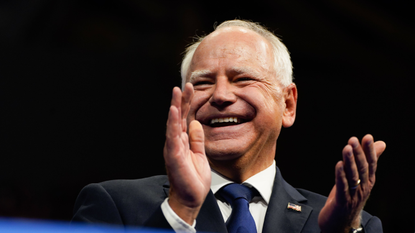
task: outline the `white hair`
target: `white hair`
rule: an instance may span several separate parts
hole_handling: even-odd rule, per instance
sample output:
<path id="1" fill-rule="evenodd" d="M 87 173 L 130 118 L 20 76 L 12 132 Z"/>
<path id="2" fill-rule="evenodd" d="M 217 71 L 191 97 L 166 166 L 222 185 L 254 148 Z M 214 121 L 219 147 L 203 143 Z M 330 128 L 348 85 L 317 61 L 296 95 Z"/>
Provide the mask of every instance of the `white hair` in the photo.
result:
<path id="1" fill-rule="evenodd" d="M 229 27 L 242 27 L 248 29 L 257 33 L 263 37 L 271 44 L 273 49 L 274 63 L 274 67 L 276 74 L 277 79 L 284 88 L 293 82 L 292 72 L 293 68 L 288 50 L 278 37 L 264 27 L 257 23 L 252 22 L 243 20 L 230 20 L 222 23 L 215 28 L 214 31 L 224 28 Z M 194 54 L 196 50 L 200 44 L 207 35 L 206 36 L 198 37 L 195 42 L 186 48 L 184 57 L 183 58 L 181 66 L 182 88 L 184 88 L 190 67 L 191 62 Z"/>

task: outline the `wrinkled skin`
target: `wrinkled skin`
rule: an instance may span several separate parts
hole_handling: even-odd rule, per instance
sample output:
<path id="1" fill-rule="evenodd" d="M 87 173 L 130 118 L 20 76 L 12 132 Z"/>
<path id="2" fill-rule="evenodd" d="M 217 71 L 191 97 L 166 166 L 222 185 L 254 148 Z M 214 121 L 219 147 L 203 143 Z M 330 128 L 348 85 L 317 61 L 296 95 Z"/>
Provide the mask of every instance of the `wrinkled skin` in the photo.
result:
<path id="1" fill-rule="evenodd" d="M 271 165 L 275 155 L 276 144 L 281 128 L 291 126 L 295 120 L 297 97 L 297 90 L 294 84 L 282 87 L 276 78 L 271 65 L 273 61 L 269 43 L 256 33 L 236 26 L 213 32 L 200 44 L 193 57 L 187 83 L 183 91 L 174 87 L 167 125 L 164 154 L 170 185 L 169 205 L 184 221 L 191 225 L 196 218 L 210 188 L 211 177 L 210 172 L 211 167 L 223 175 L 236 182 L 240 183 Z M 387 146 L 382 141 L 374 142 L 372 135 L 366 135 L 360 144 L 356 137 L 351 138 L 343 150 L 343 160 L 336 165 L 336 182 L 319 217 L 319 225 L 323 232 L 345 232 L 360 225 L 360 213 L 369 196 L 375 182 L 377 160 Z M 212 118 L 236 117 L 239 121 L 234 124 L 211 125 Z M 356 189 L 350 189 L 360 178 L 361 182 Z"/>

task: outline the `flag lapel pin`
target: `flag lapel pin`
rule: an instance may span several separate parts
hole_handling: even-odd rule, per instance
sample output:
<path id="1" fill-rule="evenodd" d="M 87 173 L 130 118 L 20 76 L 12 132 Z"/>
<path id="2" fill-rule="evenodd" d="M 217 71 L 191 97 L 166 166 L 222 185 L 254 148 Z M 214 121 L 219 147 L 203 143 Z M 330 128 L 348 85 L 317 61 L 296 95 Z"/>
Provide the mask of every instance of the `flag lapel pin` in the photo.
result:
<path id="1" fill-rule="evenodd" d="M 292 203 L 288 203 L 288 204 L 287 208 L 298 212 L 301 212 L 301 207 L 302 206 L 298 205 Z"/>

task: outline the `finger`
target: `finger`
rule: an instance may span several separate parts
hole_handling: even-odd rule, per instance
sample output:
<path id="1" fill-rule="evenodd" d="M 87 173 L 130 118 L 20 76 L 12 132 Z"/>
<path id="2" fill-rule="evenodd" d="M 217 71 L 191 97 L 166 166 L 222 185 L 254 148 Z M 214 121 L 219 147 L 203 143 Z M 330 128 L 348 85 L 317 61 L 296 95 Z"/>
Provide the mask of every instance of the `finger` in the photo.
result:
<path id="1" fill-rule="evenodd" d="M 182 97 L 182 93 L 180 89 L 181 88 L 175 87 L 174 87 L 172 92 L 172 96 L 171 105 L 177 107 L 175 108 L 181 109 Z"/>
<path id="2" fill-rule="evenodd" d="M 193 96 L 194 90 L 193 92 L 193 87 L 191 83 L 187 83 L 184 88 L 182 98 L 182 113 L 183 117 L 186 117 L 187 114 L 189 109 L 188 108 L 191 102 Z"/>
<path id="3" fill-rule="evenodd" d="M 386 147 L 386 143 L 382 141 L 377 141 L 374 143 L 374 147 L 376 152 L 377 158 L 379 158 L 381 154 L 385 151 Z"/>
<path id="4" fill-rule="evenodd" d="M 360 180 L 361 180 L 361 184 L 366 184 L 368 181 L 368 166 L 367 159 L 365 153 L 358 140 L 356 137 L 353 137 L 349 139 L 349 145 L 351 145 L 353 152 L 354 157 L 358 171 Z"/>
<path id="5" fill-rule="evenodd" d="M 180 137 L 181 131 L 180 116 L 179 111 L 176 106 L 171 105 L 168 117 L 166 128 L 166 140 L 164 150 L 164 154 L 166 162 L 170 161 L 170 157 L 179 154 L 180 146 Z"/>
<path id="6" fill-rule="evenodd" d="M 193 87 L 191 83 L 186 83 L 182 94 L 181 107 L 181 116 L 183 131 L 186 132 L 187 126 L 187 116 L 189 112 L 190 108 L 190 104 L 193 96 Z"/>
<path id="7" fill-rule="evenodd" d="M 190 147 L 193 153 L 205 156 L 204 136 L 203 128 L 201 124 L 198 121 L 194 120 L 190 123 L 189 128 L 189 141 Z"/>
<path id="8" fill-rule="evenodd" d="M 173 106 L 177 108 L 180 114 L 181 113 L 182 97 L 182 93 L 179 87 L 174 87 L 172 93 L 171 106 Z M 179 115 L 179 119 L 181 119 L 181 116 Z"/>
<path id="9" fill-rule="evenodd" d="M 348 187 L 348 183 L 345 171 L 344 170 L 344 163 L 343 161 L 339 161 L 336 165 L 335 170 L 335 174 L 336 192 L 336 199 L 340 202 L 338 203 L 343 203 L 347 202 L 347 193 L 349 189 Z"/>
<path id="10" fill-rule="evenodd" d="M 351 145 L 346 145 L 343 150 L 344 172 L 345 171 L 346 176 L 348 184 L 348 187 L 355 187 L 358 185 L 359 177 L 358 169 L 355 160 L 353 153 L 353 149 Z M 353 196 L 355 190 L 351 188 L 351 195 Z"/>
<path id="11" fill-rule="evenodd" d="M 364 152 L 366 156 L 367 161 L 369 170 L 369 174 L 368 175 L 370 183 L 373 184 L 375 183 L 375 175 L 377 167 L 377 162 L 378 156 L 377 158 L 376 152 L 374 148 L 374 145 L 373 136 L 369 134 L 367 135 L 365 135 L 362 140 L 362 145 Z"/>

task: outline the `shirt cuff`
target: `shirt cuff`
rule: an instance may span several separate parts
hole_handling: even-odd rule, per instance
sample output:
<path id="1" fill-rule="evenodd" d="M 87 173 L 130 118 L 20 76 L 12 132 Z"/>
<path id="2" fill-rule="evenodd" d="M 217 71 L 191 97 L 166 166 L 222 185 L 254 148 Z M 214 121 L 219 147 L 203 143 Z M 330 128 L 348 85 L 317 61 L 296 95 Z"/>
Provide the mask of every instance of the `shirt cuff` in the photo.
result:
<path id="1" fill-rule="evenodd" d="M 167 221 L 175 232 L 192 233 L 196 233 L 195 224 L 196 226 L 196 219 L 193 224 L 194 225 L 190 225 L 183 220 L 173 211 L 168 202 L 168 198 L 166 198 L 162 204 L 161 209 Z"/>

